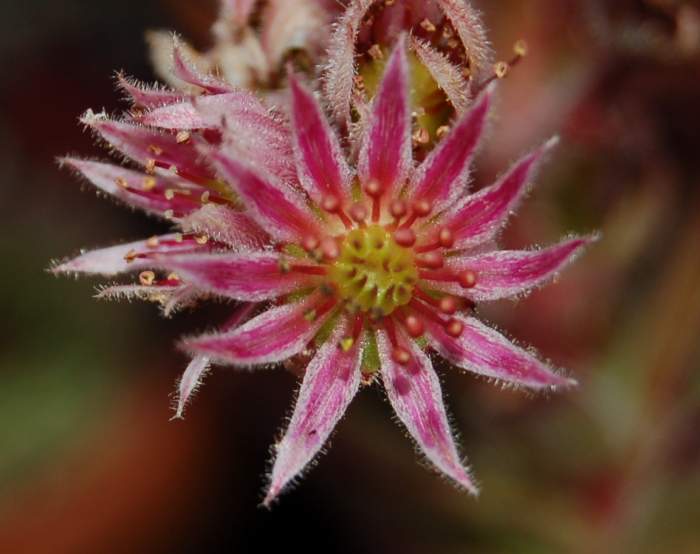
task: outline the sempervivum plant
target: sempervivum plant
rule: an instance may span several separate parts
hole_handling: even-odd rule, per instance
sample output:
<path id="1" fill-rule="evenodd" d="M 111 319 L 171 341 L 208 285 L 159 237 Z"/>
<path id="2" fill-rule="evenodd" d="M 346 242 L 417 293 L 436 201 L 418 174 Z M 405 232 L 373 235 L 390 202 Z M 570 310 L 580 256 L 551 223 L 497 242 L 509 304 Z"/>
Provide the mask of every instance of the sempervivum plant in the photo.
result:
<path id="1" fill-rule="evenodd" d="M 550 279 L 593 238 L 571 238 L 543 250 L 511 251 L 497 250 L 493 240 L 523 196 L 537 166 L 555 141 L 551 140 L 522 158 L 492 186 L 471 194 L 468 190 L 469 168 L 488 115 L 494 85 L 487 87 L 420 163 L 414 163 L 408 41 L 400 35 L 388 58 L 357 144 L 346 144 L 337 136 L 313 93 L 290 71 L 288 113 L 271 112 L 251 93 L 238 90 L 209 93 L 137 113 L 120 122 L 88 111 L 82 120 L 106 142 L 135 163 L 137 169 L 73 158 L 62 160 L 105 192 L 129 204 L 171 220 L 178 232 L 83 254 L 54 268 L 56 272 L 104 274 L 139 273 L 139 283 L 104 288 L 102 295 L 136 295 L 161 302 L 167 311 L 210 295 L 234 300 L 233 316 L 218 332 L 187 338 L 180 344 L 193 358 L 179 386 L 178 415 L 210 363 L 244 367 L 305 360 L 302 384 L 289 426 L 278 444 L 265 501 L 267 505 L 317 454 L 361 386 L 381 382 L 396 413 L 429 461 L 458 485 L 474 494 L 477 490 L 455 446 L 430 354 L 437 353 L 459 368 L 514 386 L 551 390 L 574 383 L 472 316 L 477 303 L 520 295 Z M 201 77 L 193 70 L 181 74 L 196 84 Z"/>

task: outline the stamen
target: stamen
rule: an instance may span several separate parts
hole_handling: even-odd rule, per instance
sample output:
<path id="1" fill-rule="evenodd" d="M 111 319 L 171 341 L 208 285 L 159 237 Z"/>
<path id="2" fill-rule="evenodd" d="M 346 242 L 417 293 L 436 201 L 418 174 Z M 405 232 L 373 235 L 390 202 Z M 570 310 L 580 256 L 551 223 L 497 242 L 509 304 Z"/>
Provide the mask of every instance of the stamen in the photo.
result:
<path id="1" fill-rule="evenodd" d="M 401 246 L 406 248 L 410 248 L 415 244 L 416 240 L 416 236 L 413 230 L 401 228 L 396 231 L 393 236 L 396 243 Z"/>
<path id="2" fill-rule="evenodd" d="M 381 197 L 383 193 L 383 189 L 381 185 L 376 181 L 371 181 L 365 185 L 365 193 L 371 198 L 373 202 L 372 209 L 372 220 L 375 224 L 379 221 L 381 214 Z"/>
<path id="3" fill-rule="evenodd" d="M 318 239 L 312 235 L 303 238 L 301 245 L 304 250 L 308 252 L 314 251 L 320 244 Z"/>
<path id="4" fill-rule="evenodd" d="M 154 271 L 144 271 L 140 273 L 139 278 L 141 285 L 145 286 L 149 286 L 153 285 L 156 277 Z"/>
<path id="5" fill-rule="evenodd" d="M 514 55 L 509 61 L 499 61 L 494 66 L 494 74 L 483 82 L 479 86 L 475 92 L 475 97 L 483 90 L 492 82 L 497 79 L 504 79 L 516 65 L 527 55 L 528 49 L 526 42 L 522 40 L 518 40 L 513 47 Z"/>
<path id="6" fill-rule="evenodd" d="M 413 206 L 413 211 L 420 217 L 425 217 L 430 214 L 432 210 L 432 206 L 430 202 L 426 200 L 420 200 L 415 202 Z"/>
<path id="7" fill-rule="evenodd" d="M 417 219 L 425 217 L 431 213 L 432 209 L 431 203 L 426 200 L 418 200 L 412 205 L 412 209 L 411 214 L 407 220 L 407 221 L 402 224 L 402 228 L 410 228 Z"/>
<path id="8" fill-rule="evenodd" d="M 430 305 L 437 307 L 439 306 L 439 301 L 425 292 L 417 286 L 414 290 L 414 295 L 418 298 Z"/>
<path id="9" fill-rule="evenodd" d="M 423 127 L 419 127 L 413 134 L 412 137 L 413 145 L 418 146 L 428 144 L 430 141 L 430 134 L 428 130 Z"/>
<path id="10" fill-rule="evenodd" d="M 424 315 L 428 319 L 442 326 L 446 323 L 438 313 L 425 304 L 415 299 L 413 299 L 409 305 L 416 311 Z"/>
<path id="11" fill-rule="evenodd" d="M 439 300 L 439 307 L 440 311 L 448 315 L 453 315 L 457 310 L 458 304 L 456 298 L 449 296 L 445 296 Z"/>
<path id="12" fill-rule="evenodd" d="M 176 137 L 176 141 L 178 144 L 182 144 L 187 142 L 190 138 L 190 133 L 187 131 L 181 131 L 177 133 Z"/>
<path id="13" fill-rule="evenodd" d="M 392 354 L 392 358 L 397 364 L 405 366 L 409 364 L 411 360 L 410 353 L 406 349 L 397 346 L 393 349 Z"/>
<path id="14" fill-rule="evenodd" d="M 334 196 L 325 196 L 322 200 L 321 205 L 322 209 L 330 213 L 335 213 L 340 207 L 340 201 Z"/>
<path id="15" fill-rule="evenodd" d="M 390 342 L 395 349 L 398 345 L 398 341 L 397 338 L 396 331 L 393 319 L 389 317 L 384 319 L 384 326 L 387 332 Z"/>
<path id="16" fill-rule="evenodd" d="M 408 211 L 408 207 L 406 202 L 404 200 L 396 199 L 391 202 L 390 207 L 390 212 L 393 217 L 397 220 L 399 220 L 405 216 Z"/>
<path id="17" fill-rule="evenodd" d="M 379 60 L 383 59 L 384 55 L 379 44 L 374 44 L 368 51 L 368 53 L 372 59 L 376 61 Z"/>
<path id="18" fill-rule="evenodd" d="M 464 288 L 473 288 L 476 284 L 477 278 L 475 273 L 471 270 L 467 270 L 459 273 L 458 277 L 458 281 L 460 285 Z"/>
<path id="19" fill-rule="evenodd" d="M 430 281 L 445 282 L 456 282 L 463 288 L 472 288 L 476 285 L 477 277 L 473 271 L 469 270 L 466 270 L 456 274 L 450 271 L 419 271 L 419 278 Z"/>
<path id="20" fill-rule="evenodd" d="M 317 266 L 308 266 L 300 264 L 293 264 L 288 266 L 289 267 L 289 271 L 293 271 L 299 273 L 310 275 L 325 276 L 327 273 L 327 269 L 323 267 Z"/>
<path id="21" fill-rule="evenodd" d="M 416 265 L 428 269 L 441 269 L 444 265 L 444 259 L 441 253 L 435 251 L 431 251 L 421 258 L 416 260 Z"/>
<path id="22" fill-rule="evenodd" d="M 421 21 L 420 25 L 426 32 L 431 33 L 436 31 L 436 26 L 427 18 L 426 18 L 422 21 Z"/>
<path id="23" fill-rule="evenodd" d="M 335 239 L 331 238 L 326 238 L 321 241 L 320 249 L 321 247 L 321 252 L 325 258 L 332 261 L 338 258 L 340 254 L 340 250 L 338 245 Z"/>
<path id="24" fill-rule="evenodd" d="M 144 177 L 142 186 L 144 191 L 150 191 L 157 187 L 157 181 L 154 177 L 150 176 L 145 178 Z"/>
<path id="25" fill-rule="evenodd" d="M 451 230 L 447 228 L 444 228 L 440 231 L 438 239 L 441 247 L 446 248 L 451 248 L 454 244 L 455 239 L 453 234 Z"/>
<path id="26" fill-rule="evenodd" d="M 462 322 L 452 317 L 445 325 L 445 330 L 447 334 L 455 338 L 459 337 L 462 333 L 464 329 L 464 326 Z"/>
<path id="27" fill-rule="evenodd" d="M 345 227 L 348 229 L 352 228 L 352 222 L 342 209 L 340 200 L 334 196 L 325 196 L 321 202 L 321 208 L 325 211 L 334 215 L 340 218 Z"/>
<path id="28" fill-rule="evenodd" d="M 436 136 L 438 140 L 439 140 L 445 137 L 449 133 L 450 129 L 451 128 L 447 125 L 441 125 L 436 131 Z"/>
<path id="29" fill-rule="evenodd" d="M 342 339 L 341 340 L 339 344 L 339 345 L 343 352 L 347 353 L 351 350 L 355 343 L 355 340 L 351 337 L 346 337 Z"/>
<path id="30" fill-rule="evenodd" d="M 405 317 L 404 324 L 409 334 L 412 338 L 417 338 L 423 335 L 425 331 L 425 327 L 423 321 L 414 315 L 412 314 Z"/>
<path id="31" fill-rule="evenodd" d="M 356 203 L 351 206 L 350 213 L 351 218 L 357 223 L 361 226 L 364 226 L 366 220 L 369 215 L 367 209 L 365 205 L 360 203 Z"/>

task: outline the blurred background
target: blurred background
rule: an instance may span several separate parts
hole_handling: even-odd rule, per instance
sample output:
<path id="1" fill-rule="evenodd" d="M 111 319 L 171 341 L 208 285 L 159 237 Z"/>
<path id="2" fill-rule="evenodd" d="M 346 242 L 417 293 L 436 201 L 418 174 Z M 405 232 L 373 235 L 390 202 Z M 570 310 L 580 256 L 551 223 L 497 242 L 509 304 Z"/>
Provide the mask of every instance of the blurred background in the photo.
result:
<path id="1" fill-rule="evenodd" d="M 97 282 L 58 280 L 45 272 L 51 259 L 159 232 L 158 222 L 100 199 L 55 165 L 54 156 L 70 153 L 101 154 L 76 119 L 88 107 L 114 112 L 125 107 L 113 89 L 114 69 L 152 81 L 142 32 L 152 28 L 176 29 L 199 46 L 206 46 L 216 2 L 187 0 L 29 0 L 4 3 L 0 27 L 0 205 L 2 269 L 0 278 L 0 553 L 261 552 L 298 547 L 337 553 L 700 553 L 700 154 L 700 9 L 695 2 L 667 0 L 533 0 L 480 2 L 499 58 L 509 58 L 515 39 L 527 39 L 531 53 L 502 84 L 496 121 L 478 163 L 477 187 L 488 183 L 522 152 L 558 131 L 564 141 L 537 181 L 538 187 L 502 239 L 507 247 L 552 243 L 565 233 L 601 229 L 605 237 L 555 283 L 520 302 L 483 306 L 481 315 L 580 379 L 580 389 L 557 396 L 535 396 L 498 388 L 444 366 L 441 371 L 447 401 L 462 444 L 483 490 L 476 502 L 422 467 L 378 388 L 367 389 L 355 401 L 318 466 L 271 511 L 259 508 L 270 446 L 288 415 L 297 385 L 294 376 L 282 370 L 250 372 L 219 369 L 210 374 L 183 421 L 169 422 L 175 382 L 188 362 L 172 346 L 179 334 L 208 326 L 207 308 L 163 320 L 153 305 L 107 303 L 91 299 Z"/>

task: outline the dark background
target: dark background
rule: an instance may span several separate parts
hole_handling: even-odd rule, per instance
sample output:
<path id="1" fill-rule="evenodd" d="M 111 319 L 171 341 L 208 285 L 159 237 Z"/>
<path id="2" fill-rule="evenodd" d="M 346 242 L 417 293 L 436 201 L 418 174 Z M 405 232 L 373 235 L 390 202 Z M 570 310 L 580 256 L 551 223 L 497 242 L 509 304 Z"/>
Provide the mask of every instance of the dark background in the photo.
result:
<path id="1" fill-rule="evenodd" d="M 76 120 L 87 107 L 115 112 L 126 107 L 113 90 L 113 70 L 121 69 L 146 80 L 153 79 L 142 34 L 148 28 L 175 29 L 205 48 L 216 4 L 191 0 L 93 0 L 4 2 L 0 24 L 0 408 L 0 552 L 54 553 L 133 552 L 259 552 L 295 548 L 329 552 L 426 553 L 578 552 L 691 553 L 700 552 L 700 367 L 700 197 L 698 186 L 700 119 L 700 17 L 696 3 L 675 1 L 524 0 L 480 2 L 499 58 L 508 58 L 515 39 L 527 39 L 532 53 L 503 83 L 491 137 L 479 158 L 478 185 L 486 184 L 522 152 L 558 131 L 564 142 L 538 180 L 538 187 L 502 240 L 509 247 L 551 243 L 569 231 L 603 230 L 604 238 L 554 284 L 517 303 L 502 303 L 482 309 L 483 317 L 578 377 L 582 387 L 560 396 L 535 396 L 499 388 L 446 367 L 441 370 L 447 401 L 463 447 L 483 490 L 479 500 L 465 496 L 421 466 L 378 388 L 366 390 L 355 401 L 320 463 L 270 511 L 259 508 L 271 444 L 282 428 L 297 387 L 294 376 L 282 370 L 215 370 L 193 402 L 184 422 L 169 422 L 175 381 L 188 362 L 172 346 L 179 334 L 207 327 L 212 307 L 162 320 L 153 306 L 99 302 L 90 298 L 98 282 L 59 280 L 44 272 L 52 260 L 92 247 L 153 235 L 160 223 L 101 200 L 56 166 L 53 157 L 69 153 L 101 155 L 90 137 Z"/>

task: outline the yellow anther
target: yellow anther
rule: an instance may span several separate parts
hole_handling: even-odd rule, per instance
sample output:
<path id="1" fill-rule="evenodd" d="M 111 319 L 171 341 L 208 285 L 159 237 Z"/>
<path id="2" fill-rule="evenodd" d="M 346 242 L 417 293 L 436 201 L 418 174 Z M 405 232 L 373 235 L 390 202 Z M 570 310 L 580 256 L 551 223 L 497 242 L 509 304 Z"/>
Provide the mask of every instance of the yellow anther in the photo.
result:
<path id="1" fill-rule="evenodd" d="M 149 177 L 145 177 L 143 180 L 142 186 L 145 191 L 149 191 L 154 189 L 157 185 L 157 181 L 154 177 L 150 176 Z"/>
<path id="2" fill-rule="evenodd" d="M 430 143 L 430 134 L 428 130 L 420 126 L 413 134 L 412 138 L 415 145 L 424 145 Z"/>
<path id="3" fill-rule="evenodd" d="M 148 151 L 155 155 L 155 156 L 159 156 L 163 154 L 163 149 L 160 147 L 152 144 L 148 146 Z"/>
<path id="4" fill-rule="evenodd" d="M 145 286 L 149 286 L 153 285 L 156 276 L 154 272 L 149 270 L 150 271 L 145 271 L 140 273 L 139 278 L 141 285 Z"/>
<path id="5" fill-rule="evenodd" d="M 179 144 L 185 143 L 189 140 L 191 136 L 189 132 L 187 131 L 181 131 L 177 133 L 176 138 L 176 142 Z"/>
<path id="6" fill-rule="evenodd" d="M 315 321 L 318 315 L 316 310 L 315 309 L 311 309 L 304 314 L 304 319 L 310 322 L 311 322 Z"/>
<path id="7" fill-rule="evenodd" d="M 525 40 L 520 39 L 514 45 L 513 49 L 515 54 L 520 57 L 525 57 L 528 53 L 528 45 Z"/>
<path id="8" fill-rule="evenodd" d="M 153 248 L 155 248 L 159 246 L 159 238 L 156 236 L 152 236 L 154 237 L 149 238 L 146 243 L 148 247 Z"/>
<path id="9" fill-rule="evenodd" d="M 168 275 L 167 278 L 168 281 L 180 281 L 180 276 L 176 273 L 173 272 Z"/>
<path id="10" fill-rule="evenodd" d="M 436 133 L 436 137 L 439 139 L 445 138 L 444 137 L 449 133 L 450 129 L 451 128 L 447 125 L 442 125 L 437 129 Z"/>
<path id="11" fill-rule="evenodd" d="M 426 31 L 430 33 L 435 32 L 436 28 L 434 24 L 427 18 L 425 18 L 420 24 L 421 27 Z"/>
<path id="12" fill-rule="evenodd" d="M 209 237 L 205 235 L 195 236 L 195 242 L 200 245 L 206 245 L 209 240 Z"/>
<path id="13" fill-rule="evenodd" d="M 206 192 L 203 192 L 200 198 L 201 202 L 204 204 L 208 203 L 210 198 L 210 192 L 208 191 L 204 191 Z"/>
<path id="14" fill-rule="evenodd" d="M 128 189 L 129 185 L 127 181 L 123 178 L 120 177 L 115 180 L 115 182 L 117 185 L 118 186 L 125 189 Z"/>
<path id="15" fill-rule="evenodd" d="M 494 72 L 497 78 L 502 79 L 506 77 L 509 71 L 510 67 L 508 63 L 503 61 L 500 61 L 495 64 L 494 68 Z"/>
<path id="16" fill-rule="evenodd" d="M 165 189 L 164 195 L 167 200 L 173 200 L 175 196 L 175 191 L 172 189 L 167 189 L 166 191 Z"/>
<path id="17" fill-rule="evenodd" d="M 345 352 L 349 352 L 355 344 L 355 340 L 351 337 L 346 337 L 341 340 L 339 344 L 340 348 Z"/>
<path id="18" fill-rule="evenodd" d="M 368 53 L 372 58 L 374 61 L 383 59 L 384 56 L 381 48 L 378 44 L 374 44 L 368 51 Z"/>

